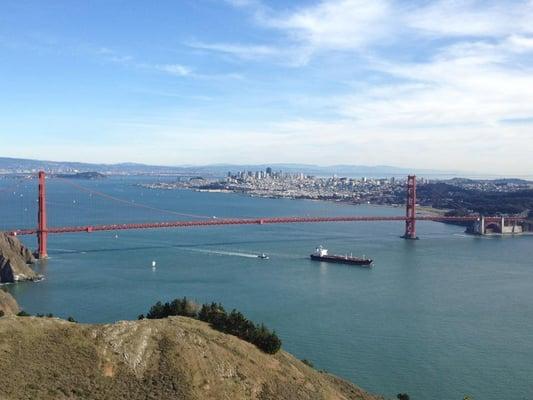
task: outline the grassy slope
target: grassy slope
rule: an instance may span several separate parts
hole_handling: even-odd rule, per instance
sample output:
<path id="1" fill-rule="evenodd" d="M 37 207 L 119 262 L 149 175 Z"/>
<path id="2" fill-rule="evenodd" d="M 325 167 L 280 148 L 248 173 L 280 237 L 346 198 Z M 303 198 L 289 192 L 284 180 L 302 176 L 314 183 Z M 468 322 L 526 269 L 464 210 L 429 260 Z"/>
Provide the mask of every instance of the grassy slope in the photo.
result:
<path id="1" fill-rule="evenodd" d="M 202 322 L 183 317 L 176 317 L 160 320 L 126 321 L 110 325 L 84 325 L 48 318 L 5 317 L 0 319 L 0 399 L 64 399 L 68 398 L 99 399 L 164 399 L 168 398 L 191 399 L 377 399 L 351 384 L 327 374 L 316 371 L 282 350 L 273 356 L 261 352 L 254 346 L 235 337 L 217 332 Z"/>
<path id="2" fill-rule="evenodd" d="M 17 314 L 20 310 L 20 309 L 15 299 L 7 292 L 5 292 L 0 286 L 0 311 L 1 311 L 6 315 Z"/>

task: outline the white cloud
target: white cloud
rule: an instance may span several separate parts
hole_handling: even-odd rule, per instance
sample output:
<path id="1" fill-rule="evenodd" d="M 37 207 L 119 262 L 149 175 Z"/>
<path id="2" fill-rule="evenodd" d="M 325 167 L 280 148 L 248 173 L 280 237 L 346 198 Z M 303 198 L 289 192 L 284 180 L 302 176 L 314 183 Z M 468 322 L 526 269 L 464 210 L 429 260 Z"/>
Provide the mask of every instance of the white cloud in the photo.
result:
<path id="1" fill-rule="evenodd" d="M 180 64 L 163 64 L 161 65 L 155 65 L 154 68 L 163 72 L 165 72 L 171 75 L 179 76 L 183 77 L 191 75 L 192 70 L 188 67 L 184 66 Z"/>
<path id="2" fill-rule="evenodd" d="M 533 1 L 491 1 L 467 0 L 463 1 L 451 0 L 440 0 L 418 9 L 412 10 L 404 16 L 406 25 L 423 32 L 435 35 L 456 36 L 500 37 L 515 33 L 533 33 Z"/>
<path id="3" fill-rule="evenodd" d="M 254 20 L 262 27 L 270 28 L 280 32 L 289 40 L 287 45 L 258 46 L 226 43 L 222 45 L 202 44 L 205 50 L 223 51 L 244 59 L 252 59 L 257 56 L 278 58 L 280 54 L 288 53 L 286 48 L 290 48 L 292 54 L 302 52 L 300 65 L 304 65 L 314 53 L 325 51 L 367 51 L 371 46 L 397 42 L 407 36 L 411 41 L 417 37 L 428 38 L 463 38 L 467 37 L 486 38 L 500 38 L 514 35 L 519 38 L 524 38 L 533 33 L 533 0 L 517 0 L 505 2 L 472 0 L 459 1 L 455 0 L 442 0 L 430 2 L 418 6 L 398 0 L 323 0 L 316 4 L 287 11 L 275 11 L 256 1 L 230 0 L 234 6 L 245 6 L 253 11 Z"/>
<path id="4" fill-rule="evenodd" d="M 239 58 L 251 60 L 260 59 L 267 57 L 280 56 L 280 49 L 274 46 L 260 45 L 251 45 L 224 43 L 212 43 L 212 44 L 195 41 L 187 44 L 189 46 L 196 49 L 205 50 L 229 54 L 239 57 Z"/>
<path id="5" fill-rule="evenodd" d="M 508 49 L 514 52 L 521 53 L 525 53 L 533 50 L 533 36 L 528 37 L 524 36 L 517 35 L 513 35 L 508 37 L 505 44 Z"/>
<path id="6" fill-rule="evenodd" d="M 260 5 L 259 1 L 255 0 L 225 0 L 225 2 L 234 7 L 242 8 L 245 7 L 257 6 Z"/>
<path id="7" fill-rule="evenodd" d="M 400 79 L 400 83 L 368 87 L 366 91 L 344 98 L 340 105 L 342 114 L 366 123 L 384 126 L 427 127 L 444 125 L 449 126 L 472 126 L 479 127 L 497 124 L 506 119 L 526 119 L 533 116 L 533 68 L 514 67 L 512 50 L 507 48 L 508 39 L 504 39 L 501 43 L 494 44 L 478 43 L 447 48 L 427 62 L 403 64 L 399 63 L 382 63 L 374 66 Z"/>
<path id="8" fill-rule="evenodd" d="M 247 61 L 269 61 L 278 65 L 291 66 L 293 67 L 305 65 L 309 60 L 311 52 L 304 48 L 300 47 L 281 47 L 273 45 L 242 44 L 230 43 L 205 43 L 196 41 L 187 43 L 188 47 L 228 55 L 232 57 Z"/>
<path id="9" fill-rule="evenodd" d="M 390 30 L 392 21 L 391 16 L 391 9 L 387 0 L 337 0 L 335 1 L 324 1 L 315 6 L 300 9 L 295 12 L 284 15 L 266 16 L 260 16 L 259 20 L 263 25 L 285 31 L 292 39 L 314 49 L 350 49 L 359 48 L 382 37 Z M 388 20 L 387 25 L 381 23 Z"/>

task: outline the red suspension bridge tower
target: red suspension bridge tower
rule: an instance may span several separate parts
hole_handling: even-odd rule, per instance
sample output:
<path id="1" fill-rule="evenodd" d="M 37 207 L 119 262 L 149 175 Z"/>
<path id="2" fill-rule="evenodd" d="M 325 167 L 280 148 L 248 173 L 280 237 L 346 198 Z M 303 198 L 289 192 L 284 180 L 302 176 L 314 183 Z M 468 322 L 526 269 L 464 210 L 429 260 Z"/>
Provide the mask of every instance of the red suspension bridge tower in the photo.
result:
<path id="1" fill-rule="evenodd" d="M 409 175 L 407 181 L 407 196 L 406 209 L 405 232 L 403 238 L 408 239 L 419 239 L 416 235 L 416 176 L 414 175 Z"/>
<path id="2" fill-rule="evenodd" d="M 47 249 L 48 229 L 47 225 L 46 202 L 46 197 L 45 172 L 41 170 L 38 175 L 39 182 L 38 187 L 38 228 L 37 232 L 38 244 L 38 259 L 48 258 Z"/>

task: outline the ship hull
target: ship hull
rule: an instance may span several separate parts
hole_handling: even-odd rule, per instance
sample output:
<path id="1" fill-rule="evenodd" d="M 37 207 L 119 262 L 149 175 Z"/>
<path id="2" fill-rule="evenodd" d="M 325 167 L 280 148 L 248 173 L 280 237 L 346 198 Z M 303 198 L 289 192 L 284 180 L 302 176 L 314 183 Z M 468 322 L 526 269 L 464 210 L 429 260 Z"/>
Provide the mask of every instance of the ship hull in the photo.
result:
<path id="1" fill-rule="evenodd" d="M 311 254 L 310 258 L 315 261 L 320 261 L 324 262 L 337 263 L 370 267 L 373 261 L 374 260 L 368 259 L 351 257 L 337 256 L 333 255 L 329 256 L 322 256 Z"/>

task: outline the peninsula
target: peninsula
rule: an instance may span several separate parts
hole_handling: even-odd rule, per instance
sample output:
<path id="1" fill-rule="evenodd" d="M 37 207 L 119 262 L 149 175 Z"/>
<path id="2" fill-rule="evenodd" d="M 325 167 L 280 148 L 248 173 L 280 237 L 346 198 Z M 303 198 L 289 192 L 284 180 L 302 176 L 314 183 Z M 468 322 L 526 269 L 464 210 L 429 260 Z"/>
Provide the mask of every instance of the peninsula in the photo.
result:
<path id="1" fill-rule="evenodd" d="M 322 200 L 341 202 L 352 204 L 404 205 L 406 196 L 406 178 L 389 177 L 385 178 L 373 178 L 363 177 L 359 178 L 334 176 L 326 177 L 307 175 L 303 173 L 287 173 L 267 168 L 267 171 L 252 171 L 228 172 L 226 178 L 211 178 L 200 176 L 189 178 L 178 178 L 174 181 L 163 181 L 139 184 L 143 188 L 164 190 L 187 189 L 199 191 L 239 193 L 254 197 Z M 521 214 L 525 215 L 533 209 L 533 182 L 520 179 L 508 179 L 480 180 L 456 178 L 444 180 L 431 180 L 418 177 L 417 182 L 417 201 L 426 211 L 437 211 L 451 215 L 512 215 Z"/>

